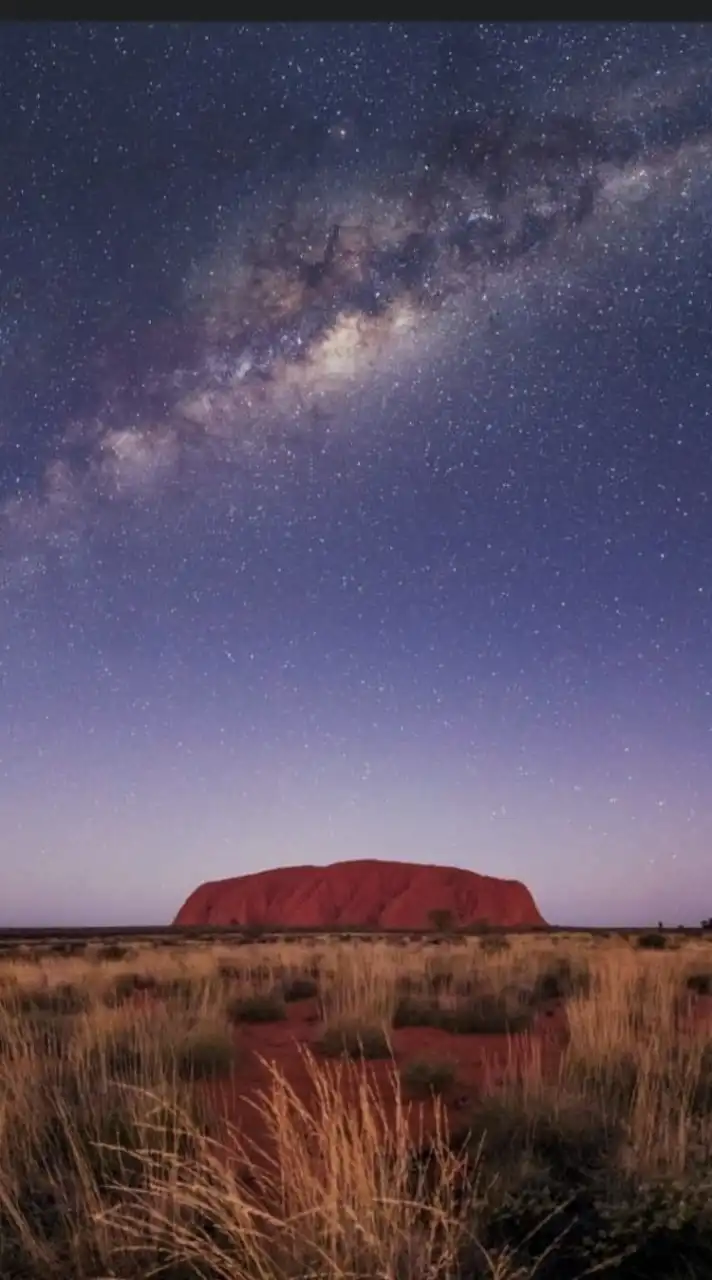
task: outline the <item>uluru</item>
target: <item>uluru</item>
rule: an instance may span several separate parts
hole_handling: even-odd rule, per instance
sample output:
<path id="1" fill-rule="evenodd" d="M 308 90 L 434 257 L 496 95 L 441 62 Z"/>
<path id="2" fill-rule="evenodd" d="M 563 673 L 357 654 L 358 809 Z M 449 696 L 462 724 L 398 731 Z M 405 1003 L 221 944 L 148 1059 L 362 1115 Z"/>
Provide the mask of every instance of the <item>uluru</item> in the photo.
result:
<path id="1" fill-rule="evenodd" d="M 289 866 L 201 884 L 190 894 L 173 922 L 178 926 L 227 926 L 273 928 L 331 928 L 424 930 L 432 927 L 435 912 L 445 913 L 454 927 L 462 928 L 484 923 L 506 927 L 546 925 L 529 890 L 522 882 L 482 875 L 463 868 L 369 859 L 339 862 L 321 866 Z"/>

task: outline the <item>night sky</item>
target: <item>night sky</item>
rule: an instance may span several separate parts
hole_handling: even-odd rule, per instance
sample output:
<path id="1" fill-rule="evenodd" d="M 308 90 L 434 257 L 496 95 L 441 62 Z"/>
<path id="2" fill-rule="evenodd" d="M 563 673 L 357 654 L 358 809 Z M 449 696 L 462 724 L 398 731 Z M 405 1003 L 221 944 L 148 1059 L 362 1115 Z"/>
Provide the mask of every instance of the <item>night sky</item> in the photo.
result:
<path id="1" fill-rule="evenodd" d="M 712 26 L 684 25 L 5 25 L 0 56 L 0 925 L 164 924 L 198 882 L 284 864 L 375 857 L 434 861 L 525 880 L 547 920 L 562 924 L 697 923 L 712 905 Z"/>

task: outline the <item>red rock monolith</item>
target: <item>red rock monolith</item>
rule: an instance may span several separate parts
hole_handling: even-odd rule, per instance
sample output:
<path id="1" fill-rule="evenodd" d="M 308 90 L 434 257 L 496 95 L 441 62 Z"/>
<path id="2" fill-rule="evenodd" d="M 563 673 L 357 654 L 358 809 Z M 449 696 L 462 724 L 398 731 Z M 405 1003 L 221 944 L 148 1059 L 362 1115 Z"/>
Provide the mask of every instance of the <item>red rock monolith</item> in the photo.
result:
<path id="1" fill-rule="evenodd" d="M 322 866 L 297 866 L 280 868 L 202 884 L 189 896 L 173 922 L 179 926 L 227 926 L 273 928 L 333 928 L 423 930 L 433 927 L 433 912 L 440 912 L 456 929 L 486 923 L 495 926 L 541 926 L 546 925 L 528 888 L 521 882 L 482 875 L 462 868 L 375 860 L 357 860 Z"/>

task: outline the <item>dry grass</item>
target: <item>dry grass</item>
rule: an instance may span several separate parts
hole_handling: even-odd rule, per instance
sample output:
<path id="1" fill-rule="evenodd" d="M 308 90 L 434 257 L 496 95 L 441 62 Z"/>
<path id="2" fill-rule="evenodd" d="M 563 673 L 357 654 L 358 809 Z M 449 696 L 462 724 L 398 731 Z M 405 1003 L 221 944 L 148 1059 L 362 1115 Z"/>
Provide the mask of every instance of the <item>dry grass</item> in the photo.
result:
<path id="1" fill-rule="evenodd" d="M 553 938 L 512 935 L 506 948 L 458 938 L 435 945 L 379 938 L 270 940 L 237 947 L 214 941 L 170 947 L 102 942 L 80 954 L 7 951 L 0 959 L 0 1276 L 9 1280 L 94 1280 L 101 1276 L 137 1280 L 159 1273 L 169 1280 L 524 1280 L 565 1280 L 602 1271 L 620 1279 L 712 1274 L 712 1055 L 709 1024 L 692 1014 L 712 967 L 712 941 L 689 938 L 676 948 L 641 948 L 621 938 Z M 224 1077 L 240 1088 L 242 1015 L 285 1017 L 284 995 L 294 1001 L 316 998 L 318 1042 L 340 1056 L 303 1052 L 303 1076 L 311 1083 L 309 1105 L 275 1064 L 264 1064 L 269 1087 L 250 1102 L 260 1140 L 231 1127 L 208 1080 Z M 456 1081 L 459 1037 L 478 1031 L 514 1032 L 525 1025 L 525 1054 L 512 1050 L 504 1078 L 471 1101 L 456 1141 L 438 1095 Z M 437 1057 L 386 1066 L 386 1093 L 352 1045 L 391 1042 L 405 1003 L 431 1026 L 450 1030 Z M 557 998 L 567 1001 L 569 1039 L 552 1077 L 531 1031 L 540 1010 Z"/>

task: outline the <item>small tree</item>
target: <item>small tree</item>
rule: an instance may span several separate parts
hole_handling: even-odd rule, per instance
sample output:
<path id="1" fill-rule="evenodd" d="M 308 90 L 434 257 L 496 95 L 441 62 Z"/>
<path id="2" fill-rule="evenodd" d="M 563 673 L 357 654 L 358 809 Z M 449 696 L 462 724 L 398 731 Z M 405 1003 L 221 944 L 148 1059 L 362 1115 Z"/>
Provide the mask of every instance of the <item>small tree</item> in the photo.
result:
<path id="1" fill-rule="evenodd" d="M 451 931 L 454 926 L 453 914 L 451 910 L 444 908 L 434 908 L 429 911 L 428 916 L 430 922 L 434 930 L 442 933 Z"/>

